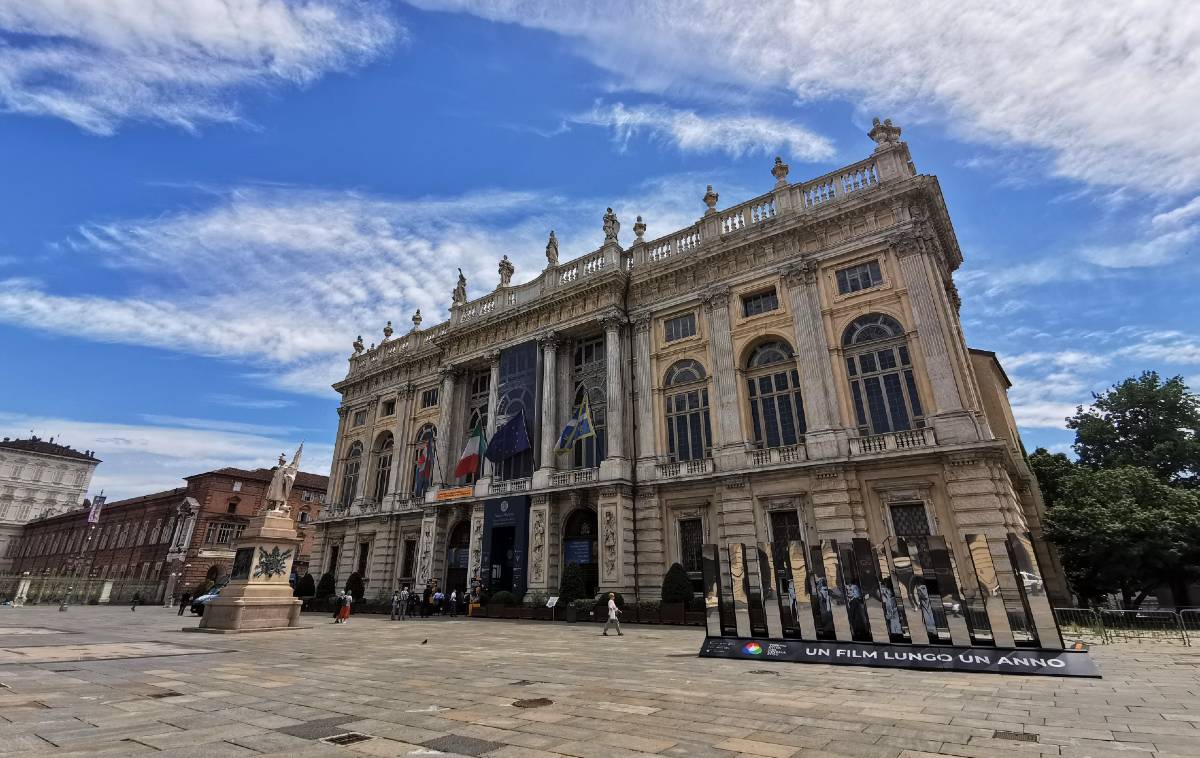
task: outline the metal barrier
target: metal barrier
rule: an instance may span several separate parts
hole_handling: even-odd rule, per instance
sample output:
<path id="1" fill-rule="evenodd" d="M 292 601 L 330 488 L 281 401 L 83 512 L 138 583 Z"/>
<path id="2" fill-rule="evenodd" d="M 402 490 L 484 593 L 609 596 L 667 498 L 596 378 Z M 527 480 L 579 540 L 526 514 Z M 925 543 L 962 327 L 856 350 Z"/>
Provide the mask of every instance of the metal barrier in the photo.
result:
<path id="1" fill-rule="evenodd" d="M 1110 641 L 1106 633 L 1103 621 L 1097 611 L 1087 608 L 1053 608 L 1055 620 L 1059 627 L 1063 636 L 1068 642 L 1074 638 L 1103 644 Z"/>
<path id="2" fill-rule="evenodd" d="M 1190 644 L 1181 615 L 1173 611 L 1159 610 L 1121 610 L 1101 609 L 1099 614 L 1109 641 L 1133 641 L 1178 642 L 1186 647 Z"/>
<path id="3" fill-rule="evenodd" d="M 1200 608 L 1181 608 L 1178 612 L 1185 633 L 1200 632 Z M 1189 640 L 1191 635 L 1189 633 Z"/>

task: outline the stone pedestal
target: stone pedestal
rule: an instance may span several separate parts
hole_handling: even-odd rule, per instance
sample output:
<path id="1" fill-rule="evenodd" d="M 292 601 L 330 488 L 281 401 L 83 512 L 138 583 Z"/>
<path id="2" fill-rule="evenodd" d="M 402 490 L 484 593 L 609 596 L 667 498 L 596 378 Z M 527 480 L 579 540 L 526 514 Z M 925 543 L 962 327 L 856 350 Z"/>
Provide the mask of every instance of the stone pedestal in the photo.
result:
<path id="1" fill-rule="evenodd" d="M 206 604 L 200 627 L 184 627 L 184 631 L 219 633 L 234 633 L 299 629 L 299 617 L 302 601 L 294 596 L 288 579 L 296 551 L 302 541 L 290 516 L 282 511 L 269 510 L 253 519 L 239 541 L 229 584 L 222 590 L 220 596 Z"/>

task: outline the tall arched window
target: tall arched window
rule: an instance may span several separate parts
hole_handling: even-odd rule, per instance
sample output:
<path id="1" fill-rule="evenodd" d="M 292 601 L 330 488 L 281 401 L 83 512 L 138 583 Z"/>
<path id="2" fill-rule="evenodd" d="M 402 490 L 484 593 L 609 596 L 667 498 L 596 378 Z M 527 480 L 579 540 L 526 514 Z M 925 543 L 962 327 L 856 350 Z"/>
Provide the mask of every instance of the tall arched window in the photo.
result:
<path id="1" fill-rule="evenodd" d="M 595 435 L 575 442 L 572 458 L 572 466 L 577 469 L 598 467 L 602 459 L 607 455 L 606 433 L 607 408 L 605 346 L 604 337 L 599 336 L 579 340 L 575 343 L 573 352 L 572 375 L 574 390 L 572 402 L 572 413 L 587 396 Z"/>
<path id="2" fill-rule="evenodd" d="M 411 469 L 410 492 L 415 495 L 423 493 L 431 484 L 436 477 L 437 467 L 445 464 L 436 460 L 431 462 L 432 469 L 427 477 L 418 467 L 422 450 L 427 449 L 432 453 L 436 448 L 437 429 L 434 425 L 426 423 L 420 428 L 413 443 L 410 459 L 412 463 Z"/>
<path id="3" fill-rule="evenodd" d="M 354 442 L 351 447 L 343 466 L 341 497 L 340 504 L 344 506 L 350 506 L 356 494 L 363 449 L 362 442 Z"/>
<path id="4" fill-rule="evenodd" d="M 389 432 L 385 432 L 378 443 L 375 455 L 375 470 L 373 494 L 376 501 L 381 502 L 388 492 L 393 461 L 394 443 L 393 435 Z"/>
<path id="5" fill-rule="evenodd" d="M 924 427 L 923 408 L 918 396 L 904 330 L 894 318 L 883 314 L 870 314 L 856 319 L 845 329 L 842 341 L 859 433 L 863 435 L 878 434 Z"/>
<path id="6" fill-rule="evenodd" d="M 709 396 L 705 368 L 697 361 L 688 359 L 676 362 L 667 371 L 664 384 L 665 390 L 665 415 L 669 456 L 676 461 L 699 460 L 710 456 L 711 450 L 711 426 L 709 408 Z"/>
<path id="7" fill-rule="evenodd" d="M 746 376 L 753 434 L 753 444 L 760 449 L 794 445 L 802 442 L 806 427 L 798 376 L 791 346 L 780 340 L 773 340 L 761 344 L 751 352 L 746 364 Z"/>

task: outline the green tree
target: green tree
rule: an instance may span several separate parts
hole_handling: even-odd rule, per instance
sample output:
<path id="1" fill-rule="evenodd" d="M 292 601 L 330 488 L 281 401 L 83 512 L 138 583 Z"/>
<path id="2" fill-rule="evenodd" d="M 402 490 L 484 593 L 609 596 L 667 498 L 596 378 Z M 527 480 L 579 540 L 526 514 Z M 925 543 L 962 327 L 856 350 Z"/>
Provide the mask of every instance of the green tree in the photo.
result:
<path id="1" fill-rule="evenodd" d="M 358 572 L 353 572 L 348 578 L 344 590 L 351 595 L 356 603 L 361 602 L 365 594 L 365 584 L 362 577 Z"/>
<path id="2" fill-rule="evenodd" d="M 294 592 L 294 596 L 299 597 L 313 597 L 316 593 L 316 584 L 311 574 L 306 573 L 303 577 L 299 578 L 296 583 Z"/>
<path id="3" fill-rule="evenodd" d="M 682 565 L 674 562 L 670 567 L 664 578 L 662 586 L 662 603 L 685 603 L 690 601 L 694 594 L 691 581 Z"/>
<path id="4" fill-rule="evenodd" d="M 1099 469 L 1110 469 L 1125 466 L 1137 466 L 1152 470 L 1163 482 L 1192 488 L 1200 483 L 1200 396 L 1190 392 L 1181 377 L 1175 376 L 1163 382 L 1155 371 L 1146 371 L 1136 378 L 1126 379 L 1102 394 L 1094 395 L 1094 403 L 1086 411 L 1081 405 L 1074 416 L 1067 419 L 1067 427 L 1076 431 L 1075 449 L 1080 463 Z"/>
<path id="5" fill-rule="evenodd" d="M 1063 480 L 1075 471 L 1077 465 L 1063 453 L 1057 453 L 1051 454 L 1046 448 L 1038 447 L 1026 460 L 1036 476 L 1046 507 L 1051 507 L 1059 500 Z"/>
<path id="6" fill-rule="evenodd" d="M 1046 533 L 1058 546 L 1071 587 L 1085 604 L 1092 604 L 1108 593 L 1121 593 L 1127 608 L 1136 608 L 1157 586 L 1170 586 L 1177 597 L 1185 597 L 1183 589 L 1200 575 L 1200 492 L 1164 484 L 1153 470 L 1128 466 L 1101 471 L 1080 467 L 1060 481 L 1061 489 L 1055 504 L 1047 510 Z"/>
<path id="7" fill-rule="evenodd" d="M 570 563 L 565 567 L 559 590 L 559 603 L 564 606 L 578 599 L 587 597 L 586 586 L 585 588 L 582 572 L 578 564 Z"/>
<path id="8" fill-rule="evenodd" d="M 325 598 L 334 594 L 335 588 L 335 580 L 332 574 L 327 572 L 323 574 L 317 586 L 315 596 L 318 598 Z"/>

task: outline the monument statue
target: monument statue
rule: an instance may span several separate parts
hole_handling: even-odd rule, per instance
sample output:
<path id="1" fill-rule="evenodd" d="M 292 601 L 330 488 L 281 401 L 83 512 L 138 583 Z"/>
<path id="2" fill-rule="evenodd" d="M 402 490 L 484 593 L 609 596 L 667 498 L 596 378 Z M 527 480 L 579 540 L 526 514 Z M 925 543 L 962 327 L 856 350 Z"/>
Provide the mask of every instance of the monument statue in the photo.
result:
<path id="1" fill-rule="evenodd" d="M 452 295 L 452 302 L 454 306 L 462 305 L 466 303 L 467 299 L 466 286 L 467 282 L 460 267 L 458 270 L 458 281 Z"/>
<path id="2" fill-rule="evenodd" d="M 265 498 L 268 510 L 290 513 L 288 502 L 298 471 L 303 448 L 302 442 L 295 454 L 291 463 L 287 465 L 285 456 L 281 453 L 270 484 L 267 490 Z"/>
<path id="3" fill-rule="evenodd" d="M 499 265 L 498 272 L 500 277 L 499 288 L 510 287 L 511 279 L 515 271 L 513 263 L 504 255 Z"/>
<path id="4" fill-rule="evenodd" d="M 610 206 L 603 217 L 603 225 L 605 242 L 617 242 L 620 230 L 620 222 Z"/>
<path id="5" fill-rule="evenodd" d="M 546 247 L 546 256 L 548 263 L 548 267 L 557 267 L 559 264 L 559 245 L 554 231 L 551 229 Z"/>

